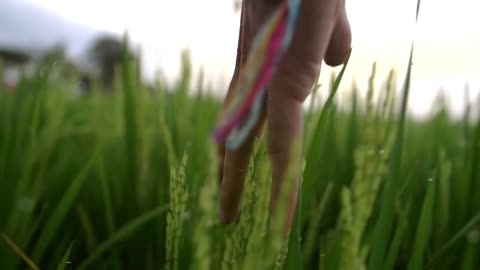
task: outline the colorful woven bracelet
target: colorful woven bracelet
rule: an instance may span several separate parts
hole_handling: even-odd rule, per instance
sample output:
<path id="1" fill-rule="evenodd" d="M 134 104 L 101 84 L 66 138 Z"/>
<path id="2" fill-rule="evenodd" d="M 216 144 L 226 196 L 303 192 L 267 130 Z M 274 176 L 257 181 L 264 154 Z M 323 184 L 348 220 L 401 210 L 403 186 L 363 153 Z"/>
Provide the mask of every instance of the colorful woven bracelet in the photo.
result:
<path id="1" fill-rule="evenodd" d="M 266 95 L 266 87 L 273 77 L 284 55 L 291 43 L 297 19 L 300 6 L 300 0 L 286 0 L 280 5 L 258 33 L 253 43 L 245 65 L 240 72 L 238 79 L 231 89 L 232 92 L 229 98 L 225 103 L 219 118 L 213 135 L 217 143 L 225 143 L 226 147 L 230 149 L 235 149 L 242 145 L 258 121 Z"/>

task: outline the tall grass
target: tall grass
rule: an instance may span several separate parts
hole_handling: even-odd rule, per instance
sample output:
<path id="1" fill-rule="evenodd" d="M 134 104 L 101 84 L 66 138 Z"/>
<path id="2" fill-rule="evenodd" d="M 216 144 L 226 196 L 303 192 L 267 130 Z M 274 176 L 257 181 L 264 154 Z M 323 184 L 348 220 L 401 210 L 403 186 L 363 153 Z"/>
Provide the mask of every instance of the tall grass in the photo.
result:
<path id="1" fill-rule="evenodd" d="M 97 85 L 89 95 L 72 96 L 73 78 L 60 76 L 61 65 L 41 67 L 33 77 L 22 79 L 15 93 L 0 91 L 0 270 L 26 269 L 213 269 L 456 269 L 471 270 L 480 268 L 479 248 L 480 220 L 478 158 L 480 137 L 480 120 L 468 109 L 463 120 L 453 121 L 444 103 L 437 103 L 436 112 L 428 120 L 418 121 L 406 114 L 407 95 L 398 99 L 393 72 L 380 87 L 374 84 L 375 69 L 365 98 L 354 90 L 349 102 L 341 104 L 334 98 L 336 91 L 349 91 L 341 83 L 341 74 L 332 79 L 333 87 L 325 104 L 306 111 L 304 156 L 305 166 L 292 172 L 302 171 L 303 189 L 294 228 L 288 236 L 278 232 L 269 217 L 270 167 L 264 141 L 257 141 L 249 168 L 241 214 L 237 223 L 222 226 L 217 218 L 218 204 L 217 156 L 209 137 L 220 103 L 201 82 L 192 85 L 189 55 L 184 53 L 180 77 L 173 86 L 159 80 L 154 86 L 141 85 L 127 57 L 118 72 L 114 92 L 105 96 Z M 317 85 L 318 93 L 326 91 Z"/>

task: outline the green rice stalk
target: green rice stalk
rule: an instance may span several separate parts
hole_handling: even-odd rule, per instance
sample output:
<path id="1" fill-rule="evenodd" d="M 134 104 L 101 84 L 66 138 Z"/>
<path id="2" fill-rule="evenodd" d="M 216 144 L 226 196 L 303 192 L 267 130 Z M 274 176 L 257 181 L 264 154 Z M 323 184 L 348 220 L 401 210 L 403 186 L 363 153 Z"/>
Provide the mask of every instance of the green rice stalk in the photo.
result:
<path id="1" fill-rule="evenodd" d="M 255 160 L 259 147 L 259 141 L 256 139 L 254 146 L 253 154 L 254 158 L 250 160 L 246 177 L 246 183 L 245 190 L 242 201 L 241 212 L 238 221 L 234 224 L 228 225 L 227 233 L 225 239 L 226 248 L 224 253 L 223 264 L 223 269 L 241 269 L 246 263 L 246 258 L 247 250 L 253 230 L 253 228 L 256 224 L 255 217 L 256 219 L 256 213 L 257 203 L 259 199 L 257 191 L 258 176 L 256 174 L 256 168 L 254 165 Z"/>
<path id="2" fill-rule="evenodd" d="M 171 270 L 177 270 L 179 257 L 180 240 L 183 228 L 183 223 L 188 196 L 185 173 L 188 157 L 187 153 L 184 154 L 177 172 L 172 168 L 170 183 L 170 207 L 167 216 L 167 225 L 166 232 L 167 230 L 166 249 L 167 254 L 166 261 L 166 269 Z"/>
<path id="3" fill-rule="evenodd" d="M 363 236 L 374 205 L 381 182 L 387 170 L 387 161 L 389 157 L 390 149 L 389 139 L 390 135 L 383 132 L 384 127 L 375 121 L 375 116 L 373 100 L 374 92 L 374 82 L 376 70 L 375 63 L 372 68 L 372 74 L 369 81 L 369 89 L 367 93 L 367 110 L 365 127 L 363 128 L 361 145 L 356 148 L 354 160 L 355 166 L 355 174 L 350 188 L 343 188 L 341 192 L 341 201 L 342 209 L 339 220 L 338 228 L 341 235 L 341 256 L 339 269 L 343 270 L 352 269 L 366 269 L 365 263 L 367 248 L 362 243 Z"/>
<path id="4" fill-rule="evenodd" d="M 210 147 L 208 163 L 210 168 L 209 175 L 200 191 L 200 195 L 198 201 L 200 217 L 195 227 L 194 239 L 195 247 L 195 260 L 191 269 L 206 270 L 212 269 L 213 264 L 212 262 L 214 250 L 214 245 L 215 245 L 212 233 L 216 224 L 218 226 L 217 207 L 218 182 L 217 179 L 217 164 L 216 153 L 212 146 Z"/>

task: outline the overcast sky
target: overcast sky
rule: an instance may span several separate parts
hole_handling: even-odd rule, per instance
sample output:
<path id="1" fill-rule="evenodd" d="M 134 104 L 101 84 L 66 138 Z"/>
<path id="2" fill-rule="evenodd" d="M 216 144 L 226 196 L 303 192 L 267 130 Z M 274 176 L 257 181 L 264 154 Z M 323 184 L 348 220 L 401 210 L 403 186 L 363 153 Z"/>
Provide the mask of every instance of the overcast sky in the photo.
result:
<path id="1" fill-rule="evenodd" d="M 31 3 L 20 1 L 4 0 L 0 0 L 0 45 L 8 47 L 12 46 L 19 48 L 26 49 L 38 52 L 56 43 L 61 42 L 68 43 L 69 49 L 72 55 L 78 55 L 83 52 L 90 41 L 94 38 L 98 31 L 82 25 L 78 23 L 68 21 L 52 12 L 42 9 Z"/>
<path id="2" fill-rule="evenodd" d="M 0 40 L 11 39 L 34 40 L 42 36 L 45 42 L 57 35 L 68 36 L 69 44 L 78 52 L 97 29 L 120 34 L 127 28 L 132 39 L 142 45 L 146 77 L 151 78 L 160 67 L 169 77 L 174 77 L 178 72 L 180 51 L 185 47 L 191 51 L 195 67 L 204 66 L 209 80 L 223 92 L 233 68 L 238 32 L 239 14 L 235 12 L 232 0 L 122 0 L 0 0 Z M 477 51 L 480 46 L 480 17 L 476 14 L 480 9 L 480 0 L 423 0 L 419 23 L 414 25 L 416 0 L 346 0 L 348 13 L 353 33 L 353 52 L 346 79 L 346 83 L 355 79 L 362 89 L 366 85 L 372 62 L 378 62 L 380 78 L 385 77 L 390 68 L 397 68 L 400 79 L 404 76 L 411 40 L 415 38 L 416 48 L 410 109 L 418 113 L 426 113 L 439 88 L 444 88 L 450 97 L 451 105 L 459 112 L 463 106 L 463 90 L 465 83 L 469 82 L 474 96 L 480 87 L 480 55 Z M 326 82 L 332 69 L 324 67 L 321 79 Z M 26 26 L 33 23 L 38 31 L 26 31 Z M 56 18 L 36 14 L 42 8 L 42 14 L 56 14 Z M 6 21 L 16 21 L 7 26 Z M 4 7 L 10 7 L 11 12 Z"/>

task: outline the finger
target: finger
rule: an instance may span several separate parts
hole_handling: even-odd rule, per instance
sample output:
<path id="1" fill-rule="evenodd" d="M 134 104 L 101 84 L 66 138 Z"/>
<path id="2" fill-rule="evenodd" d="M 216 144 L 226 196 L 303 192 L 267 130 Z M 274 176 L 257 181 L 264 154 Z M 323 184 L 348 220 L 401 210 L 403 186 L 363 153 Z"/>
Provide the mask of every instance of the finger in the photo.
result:
<path id="1" fill-rule="evenodd" d="M 244 20 L 245 14 L 242 2 L 239 29 L 237 50 L 235 66 L 231 81 L 226 95 L 225 100 L 228 100 L 232 90 L 233 86 L 238 79 L 241 67 L 245 61 L 245 57 L 243 53 L 244 35 L 245 29 L 244 25 L 245 19 Z M 217 152 L 219 157 L 218 172 L 217 170 L 219 184 L 221 184 L 223 176 L 224 163 L 225 155 L 225 144 L 223 143 L 217 145 Z"/>
<path id="2" fill-rule="evenodd" d="M 275 91 L 273 87 L 268 97 L 268 126 L 269 130 L 268 139 L 268 146 L 272 164 L 272 179 L 271 202 L 271 207 L 272 215 L 275 216 L 281 193 L 282 184 L 285 182 L 287 170 L 290 166 L 298 166 L 299 159 L 293 156 L 292 147 L 294 143 L 301 144 L 303 125 L 302 102 L 295 99 L 290 96 Z M 288 208 L 286 226 L 286 230 L 291 227 L 293 221 L 294 211 L 296 204 L 299 182 L 297 177 L 291 180 L 294 182 L 287 186 L 291 189 L 288 196 Z"/>
<path id="3" fill-rule="evenodd" d="M 253 143 L 255 138 L 260 136 L 266 119 L 266 106 L 262 106 L 262 110 L 258 122 L 250 134 L 242 145 L 236 149 L 227 149 L 225 153 L 223 172 L 223 177 L 221 185 L 220 220 L 224 223 L 231 223 L 237 218 L 240 211 L 241 204 L 244 188 L 244 183 L 249 163 L 253 148 Z M 257 0 L 245 0 L 242 7 L 244 16 L 242 43 L 241 45 L 242 51 L 240 52 L 243 63 L 245 63 L 252 42 L 256 34 L 267 17 L 271 14 L 275 7 L 274 3 L 268 3 Z"/>
<path id="4" fill-rule="evenodd" d="M 343 6 L 339 16 L 332 34 L 325 57 L 325 61 L 328 65 L 332 66 L 336 66 L 341 65 L 344 61 L 350 49 L 351 45 L 351 31 L 344 5 Z"/>
<path id="5" fill-rule="evenodd" d="M 334 27 L 339 5 L 337 0 L 303 0 L 301 3 L 298 23 L 293 38 L 291 46 L 279 68 L 278 72 L 268 89 L 268 126 L 269 130 L 268 145 L 272 166 L 272 192 L 271 201 L 272 215 L 275 215 L 281 189 L 289 166 L 295 166 L 299 169 L 300 157 L 294 160 L 290 159 L 294 142 L 300 143 L 302 138 L 303 124 L 302 103 L 306 98 L 318 74 Z M 298 190 L 298 177 L 289 196 L 289 206 L 286 225 L 289 229 L 292 223 Z"/>
<path id="6" fill-rule="evenodd" d="M 248 170 L 249 163 L 253 148 L 254 138 L 260 136 L 266 117 L 266 106 L 263 107 L 259 120 L 249 136 L 246 139 L 242 146 L 234 150 L 227 149 L 225 157 L 223 175 L 223 179 L 221 185 L 221 191 L 220 220 L 224 223 L 231 223 L 236 220 L 239 214 L 241 205 L 241 200 L 243 195 L 245 178 Z"/>

